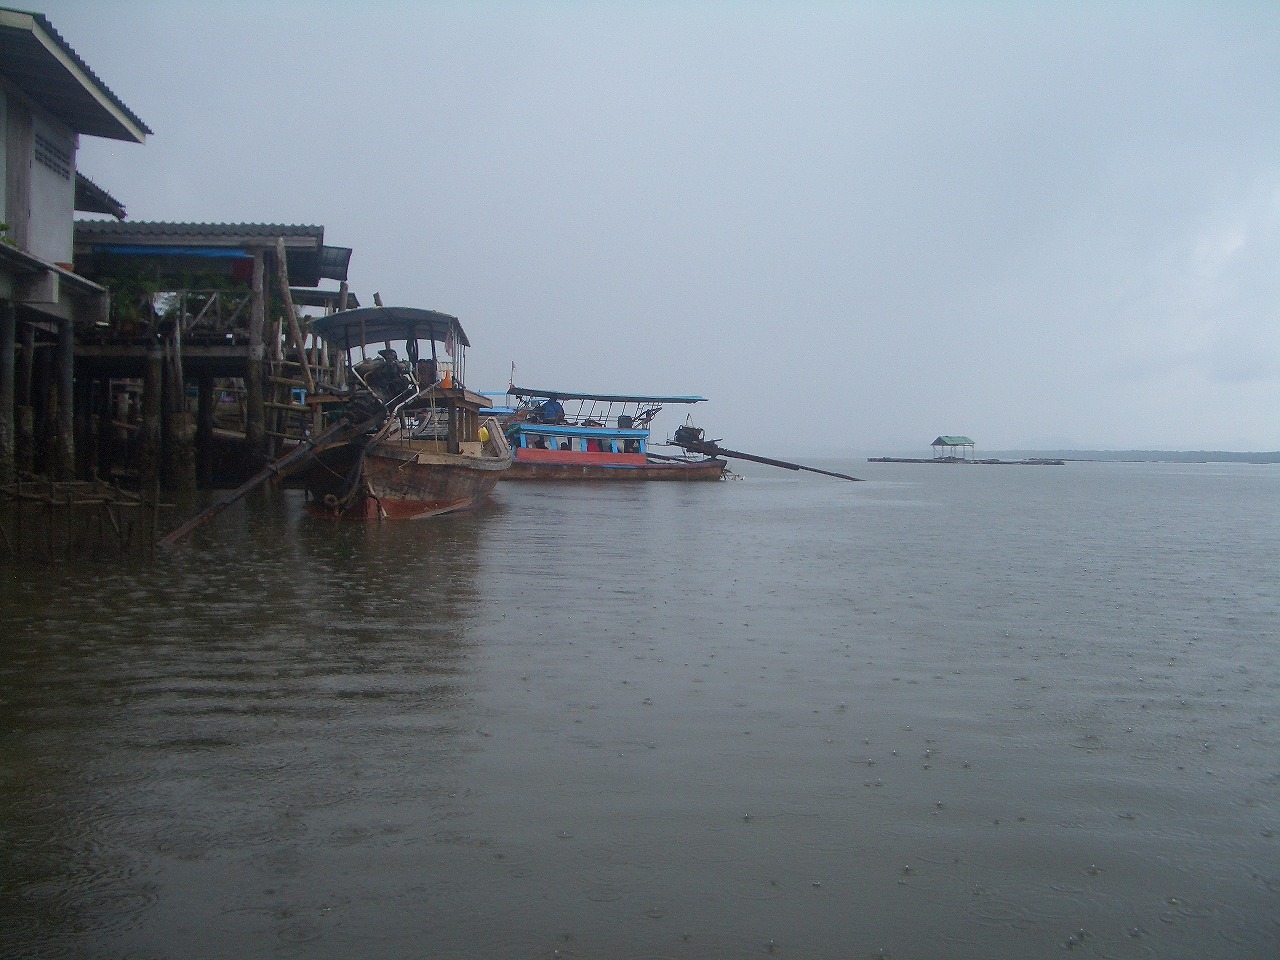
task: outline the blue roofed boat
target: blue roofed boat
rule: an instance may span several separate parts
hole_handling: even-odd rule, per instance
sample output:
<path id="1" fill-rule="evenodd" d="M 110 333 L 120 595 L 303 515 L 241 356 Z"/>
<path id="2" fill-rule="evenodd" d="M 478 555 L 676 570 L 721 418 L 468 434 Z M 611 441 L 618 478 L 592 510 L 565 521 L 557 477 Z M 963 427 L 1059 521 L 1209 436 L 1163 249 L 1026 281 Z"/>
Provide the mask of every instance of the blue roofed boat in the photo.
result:
<path id="1" fill-rule="evenodd" d="M 512 450 L 512 467 L 503 474 L 503 480 L 703 481 L 723 479 L 728 462 L 720 458 L 683 453 L 674 457 L 651 451 L 650 424 L 666 405 L 688 405 L 706 401 L 701 396 L 671 396 L 598 394 L 524 388 L 513 385 L 508 388 L 506 404 L 494 404 L 482 413 L 500 418 Z"/>

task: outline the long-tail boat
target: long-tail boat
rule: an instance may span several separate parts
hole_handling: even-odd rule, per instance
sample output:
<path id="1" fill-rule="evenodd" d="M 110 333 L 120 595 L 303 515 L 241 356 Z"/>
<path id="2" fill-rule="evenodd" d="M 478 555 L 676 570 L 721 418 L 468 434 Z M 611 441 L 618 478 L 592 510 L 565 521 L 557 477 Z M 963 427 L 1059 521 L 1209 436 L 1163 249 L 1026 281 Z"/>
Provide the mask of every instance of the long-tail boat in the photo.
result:
<path id="1" fill-rule="evenodd" d="M 666 456 L 650 450 L 650 424 L 665 405 L 702 403 L 706 398 L 693 396 L 610 395 L 524 388 L 512 384 L 506 393 L 515 403 L 489 408 L 503 419 L 513 458 L 511 469 L 502 476 L 504 480 L 706 481 L 723 479 L 728 462 L 720 458 L 695 455 Z"/>
<path id="2" fill-rule="evenodd" d="M 371 425 L 317 451 L 301 475 L 310 513 L 323 518 L 420 519 L 475 507 L 485 499 L 512 463 L 510 447 L 497 421 L 480 415 L 489 399 L 464 387 L 465 350 L 470 344 L 457 318 L 443 313 L 415 308 L 374 306 L 339 312 L 311 321 L 310 330 L 330 348 L 346 354 L 347 389 L 311 398 L 324 412 L 324 421 Z M 400 358 L 395 343 L 401 344 L 407 356 Z"/>

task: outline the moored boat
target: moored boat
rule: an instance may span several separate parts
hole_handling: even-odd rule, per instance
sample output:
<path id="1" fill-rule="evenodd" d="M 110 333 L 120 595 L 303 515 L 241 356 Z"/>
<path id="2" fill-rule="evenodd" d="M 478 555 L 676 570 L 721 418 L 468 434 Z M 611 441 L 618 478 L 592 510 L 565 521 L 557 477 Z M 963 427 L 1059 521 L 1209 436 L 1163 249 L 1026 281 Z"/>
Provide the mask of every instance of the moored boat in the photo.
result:
<path id="1" fill-rule="evenodd" d="M 704 397 L 597 394 L 523 388 L 511 385 L 506 393 L 515 403 L 490 409 L 502 418 L 512 453 L 512 468 L 503 475 L 503 480 L 708 481 L 723 479 L 728 462 L 719 458 L 684 454 L 677 456 L 662 455 L 650 450 L 650 424 L 665 405 L 703 403 Z"/>
<path id="2" fill-rule="evenodd" d="M 431 310 L 376 306 L 340 312 L 311 321 L 311 332 L 347 357 L 347 389 L 311 398 L 324 411 L 324 419 L 370 424 L 369 429 L 319 450 L 301 476 L 311 514 L 322 517 L 369 519 L 420 519 L 472 508 L 482 503 L 512 463 L 510 447 L 497 421 L 481 414 L 489 399 L 465 388 L 465 350 L 470 344 L 457 318 Z M 406 357 L 400 357 L 394 343 L 402 344 Z"/>

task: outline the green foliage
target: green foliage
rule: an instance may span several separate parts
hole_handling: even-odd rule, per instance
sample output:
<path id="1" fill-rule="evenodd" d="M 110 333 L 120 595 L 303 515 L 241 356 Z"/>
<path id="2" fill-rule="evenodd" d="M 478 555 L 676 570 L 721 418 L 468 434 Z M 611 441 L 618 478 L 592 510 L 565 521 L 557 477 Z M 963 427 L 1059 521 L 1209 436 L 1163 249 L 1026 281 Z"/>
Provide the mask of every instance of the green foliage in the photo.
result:
<path id="1" fill-rule="evenodd" d="M 183 290 L 216 291 L 242 296 L 250 292 L 249 285 L 216 271 L 162 270 L 155 263 L 139 262 L 139 258 L 102 256 L 96 264 L 91 279 L 109 289 L 112 325 L 121 331 L 149 329 L 155 322 L 174 319 L 180 307 L 177 297 L 167 304 L 160 295 Z"/>

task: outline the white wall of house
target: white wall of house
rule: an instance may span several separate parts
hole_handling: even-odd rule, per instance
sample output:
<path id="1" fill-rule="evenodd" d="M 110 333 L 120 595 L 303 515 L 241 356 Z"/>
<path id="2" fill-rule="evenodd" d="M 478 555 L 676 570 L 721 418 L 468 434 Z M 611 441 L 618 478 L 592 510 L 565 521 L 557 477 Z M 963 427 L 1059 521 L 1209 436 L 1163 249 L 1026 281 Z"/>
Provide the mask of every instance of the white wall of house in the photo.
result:
<path id="1" fill-rule="evenodd" d="M 0 198 L 0 222 L 10 225 L 5 237 L 30 254 L 53 263 L 66 264 L 72 261 L 74 235 L 75 162 L 79 137 L 55 118 L 0 84 L 0 175 L 5 188 Z"/>
<path id="2" fill-rule="evenodd" d="M 32 157 L 30 165 L 31 187 L 31 206 L 27 252 L 50 262 L 70 265 L 73 259 L 74 223 L 75 162 L 78 143 L 76 135 L 51 117 L 32 112 Z"/>

